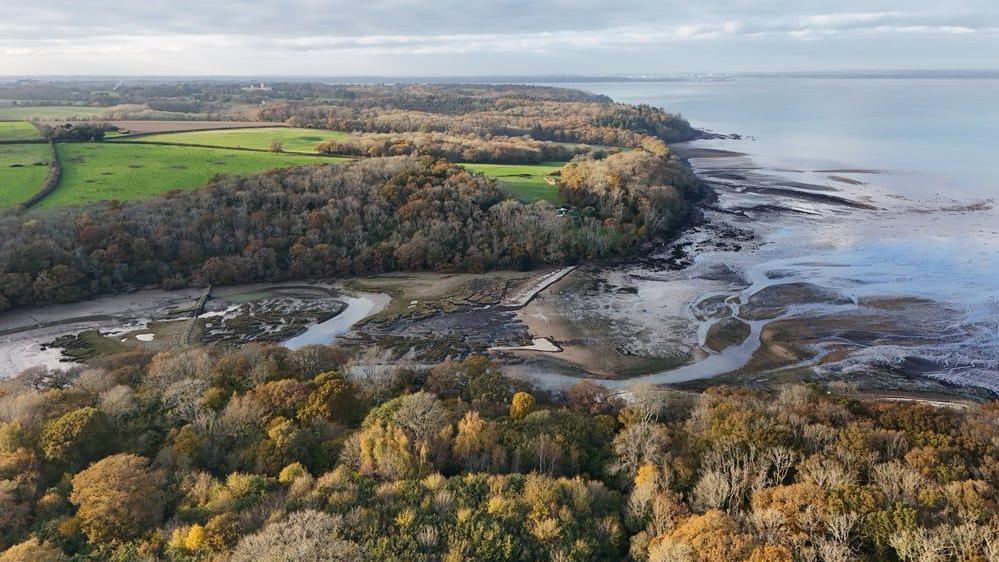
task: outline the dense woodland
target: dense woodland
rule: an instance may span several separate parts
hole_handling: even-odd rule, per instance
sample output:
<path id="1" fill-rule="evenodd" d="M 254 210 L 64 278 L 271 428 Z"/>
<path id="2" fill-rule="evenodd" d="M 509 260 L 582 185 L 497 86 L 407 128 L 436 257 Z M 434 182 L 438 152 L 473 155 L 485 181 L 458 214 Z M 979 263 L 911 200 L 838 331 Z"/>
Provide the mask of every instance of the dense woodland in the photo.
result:
<path id="1" fill-rule="evenodd" d="M 97 359 L 83 372 L 30 371 L 0 385 L 0 545 L 2 561 L 116 560 L 217 561 L 383 560 L 414 561 L 624 560 L 675 562 L 904 560 L 909 561 L 995 561 L 999 550 L 996 490 L 999 485 L 999 402 L 963 411 L 915 403 L 857 402 L 829 389 L 795 385 L 770 393 L 719 387 L 697 395 L 638 387 L 627 404 L 590 382 L 553 396 L 505 378 L 486 359 L 476 356 L 427 369 L 371 370 L 339 348 L 315 346 L 293 351 L 280 347 L 252 345 L 228 352 L 199 348 L 149 355 L 139 351 Z"/>
<path id="2" fill-rule="evenodd" d="M 688 202 L 708 199 L 713 196 L 705 184 L 694 176 L 660 140 L 647 138 L 640 149 L 599 157 L 592 155 L 575 159 L 560 170 L 559 193 L 566 203 L 576 208 L 594 209 L 596 215 L 605 218 L 605 224 L 610 223 L 634 233 L 641 238 L 649 236 L 658 237 L 674 234 L 679 227 L 690 224 L 697 214 Z"/>
<path id="3" fill-rule="evenodd" d="M 288 122 L 294 125 L 374 133 L 443 132 L 460 135 L 473 134 L 481 136 L 528 136 L 536 140 L 623 146 L 639 146 L 645 136 L 653 136 L 668 143 L 696 138 L 699 133 L 683 118 L 656 108 L 615 103 L 605 97 L 567 89 L 530 86 L 498 86 L 401 85 L 392 87 L 352 87 L 350 96 L 319 103 L 314 99 L 268 103 L 252 114 L 261 120 Z"/>
<path id="4" fill-rule="evenodd" d="M 653 107 L 615 103 L 607 97 L 565 88 L 518 85 L 405 84 L 391 85 L 347 85 L 287 82 L 267 83 L 267 89 L 252 89 L 235 82 L 118 83 L 110 82 L 39 82 L 31 80 L 0 84 L 0 99 L 24 100 L 26 104 L 62 102 L 87 106 L 115 108 L 114 119 L 140 118 L 179 119 L 189 118 L 210 119 L 257 119 L 301 126 L 372 133 L 438 132 L 462 135 L 530 137 L 536 140 L 637 147 L 647 134 L 668 142 L 688 141 L 702 134 L 681 117 Z"/>
<path id="5" fill-rule="evenodd" d="M 324 154 L 366 157 L 378 157 L 412 155 L 443 158 L 453 162 L 467 162 L 513 164 L 535 163 L 555 161 L 566 162 L 578 155 L 596 152 L 602 155 L 617 149 L 594 149 L 587 145 L 558 143 L 545 141 L 537 141 L 528 137 L 510 137 L 496 136 L 485 138 L 475 135 L 455 135 L 444 133 L 404 133 L 388 134 L 367 133 L 351 135 L 343 140 L 332 139 L 319 144 L 316 149 Z"/>
<path id="6" fill-rule="evenodd" d="M 509 136 L 528 136 L 536 140 L 620 146 L 638 146 L 649 130 L 659 131 L 661 140 L 671 142 L 691 139 L 696 135 L 686 121 L 657 109 L 640 116 L 638 107 L 594 102 L 526 102 L 521 106 L 454 114 L 417 111 L 406 109 L 357 107 L 345 104 L 323 105 L 273 103 L 255 112 L 256 117 L 265 120 L 285 122 L 297 126 L 342 130 L 354 132 L 397 133 L 412 132 L 443 132 L 460 135 L 472 134 L 486 137 L 494 135 Z M 641 131 L 625 129 L 608 124 L 617 120 L 628 122 L 620 113 L 632 114 Z"/>
<path id="7" fill-rule="evenodd" d="M 687 225 L 696 217 L 695 202 L 709 193 L 667 154 L 636 150 L 610 157 L 601 173 L 614 174 L 613 188 L 600 189 L 577 215 L 561 216 L 547 203 L 524 204 L 504 197 L 493 181 L 439 159 L 406 157 L 366 159 L 340 166 L 318 166 L 275 171 L 244 178 L 222 177 L 200 190 L 178 193 L 156 200 L 123 204 L 110 202 L 82 208 L 67 208 L 0 218 L 0 309 L 33 304 L 74 301 L 98 294 L 146 286 L 172 287 L 282 279 L 325 278 L 398 270 L 471 271 L 571 263 L 625 253 L 651 237 Z M 616 171 L 615 164 L 645 172 L 630 177 Z"/>
<path id="8" fill-rule="evenodd" d="M 373 273 L 396 270 L 471 271 L 563 264 L 621 255 L 676 232 L 699 218 L 695 204 L 712 194 L 666 148 L 663 141 L 692 138 L 698 133 L 683 119 L 658 109 L 614 103 L 605 97 L 574 90 L 550 87 L 426 85 L 366 86 L 280 83 L 252 91 L 235 83 L 117 84 L 101 90 L 101 83 L 24 82 L 0 84 L 0 95 L 32 102 L 54 98 L 87 106 L 115 107 L 120 112 L 186 111 L 358 132 L 347 140 L 319 145 L 322 152 L 372 157 L 346 166 L 277 171 L 246 178 L 220 177 L 198 191 L 171 194 L 158 200 L 123 204 L 113 201 L 90 206 L 0 216 L 0 310 L 26 305 L 73 301 L 100 294 L 150 286 L 166 287 Z M 473 175 L 444 161 L 523 163 L 570 160 L 559 190 L 573 211 L 564 217 L 544 202 L 531 205 L 505 199 L 493 181 Z M 100 141 L 107 125 L 95 122 L 39 126 L 46 137 L 61 141 Z M 584 147 L 579 142 L 627 148 Z"/>

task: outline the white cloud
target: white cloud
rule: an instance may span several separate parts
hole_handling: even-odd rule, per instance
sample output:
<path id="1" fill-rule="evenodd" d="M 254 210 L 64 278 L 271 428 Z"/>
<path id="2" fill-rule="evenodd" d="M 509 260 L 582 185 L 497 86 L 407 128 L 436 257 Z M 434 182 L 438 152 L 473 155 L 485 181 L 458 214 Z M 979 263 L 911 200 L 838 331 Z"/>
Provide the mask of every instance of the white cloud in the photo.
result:
<path id="1" fill-rule="evenodd" d="M 851 13 L 840 13 L 820 14 L 803 17 L 801 21 L 803 25 L 807 26 L 824 27 L 842 27 L 881 22 L 887 20 L 895 20 L 904 16 L 899 12 L 855 12 Z"/>
<path id="2" fill-rule="evenodd" d="M 937 37 L 994 38 L 999 28 L 999 7 L 991 0 L 951 0 L 946 7 L 929 0 L 880 0 L 877 10 L 868 10 L 869 0 L 778 0 L 765 6 L 744 0 L 717 0 L 699 3 L 676 0 L 617 0 L 610 6 L 603 0 L 508 0 L 501 2 L 454 0 L 370 0 L 360 3 L 343 0 L 289 0 L 258 2 L 239 0 L 147 0 L 140 2 L 117 0 L 53 0 L 25 5 L 21 0 L 0 0 L 0 75 L 26 71 L 67 72 L 89 66 L 114 69 L 114 61 L 134 61 L 141 56 L 148 56 L 150 72 L 186 57 L 201 72 L 221 72 L 237 61 L 242 72 L 252 71 L 256 62 L 286 60 L 288 67 L 314 68 L 302 62 L 307 54 L 359 57 L 422 56 L 429 60 L 467 56 L 466 66 L 453 68 L 457 73 L 480 69 L 472 57 L 501 54 L 542 55 L 584 63 L 601 61 L 609 68 L 628 54 L 670 52 L 673 60 L 715 44 L 757 53 L 757 58 L 782 56 L 791 42 L 840 44 L 851 48 L 863 40 L 876 52 L 877 42 L 899 36 L 913 42 L 912 60 L 917 61 L 933 46 L 921 44 Z M 354 67 L 337 58 L 323 64 Z"/>

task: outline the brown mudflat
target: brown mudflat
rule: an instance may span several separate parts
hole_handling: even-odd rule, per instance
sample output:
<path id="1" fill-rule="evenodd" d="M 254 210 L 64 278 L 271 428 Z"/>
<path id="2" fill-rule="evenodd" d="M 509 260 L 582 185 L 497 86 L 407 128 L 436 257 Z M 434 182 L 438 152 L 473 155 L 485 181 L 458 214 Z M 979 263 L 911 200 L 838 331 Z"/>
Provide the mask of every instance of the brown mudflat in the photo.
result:
<path id="1" fill-rule="evenodd" d="M 744 153 L 719 149 L 701 148 L 678 148 L 674 147 L 673 150 L 678 154 L 686 158 L 717 158 L 740 157 L 747 156 Z"/>
<path id="2" fill-rule="evenodd" d="M 880 174 L 882 171 L 875 169 L 853 168 L 838 168 L 834 169 L 827 169 L 815 170 L 816 173 L 837 173 L 841 174 L 845 173 L 858 174 Z"/>
<path id="3" fill-rule="evenodd" d="M 862 185 L 866 182 L 843 176 L 837 175 L 828 176 L 830 180 L 851 185 Z"/>

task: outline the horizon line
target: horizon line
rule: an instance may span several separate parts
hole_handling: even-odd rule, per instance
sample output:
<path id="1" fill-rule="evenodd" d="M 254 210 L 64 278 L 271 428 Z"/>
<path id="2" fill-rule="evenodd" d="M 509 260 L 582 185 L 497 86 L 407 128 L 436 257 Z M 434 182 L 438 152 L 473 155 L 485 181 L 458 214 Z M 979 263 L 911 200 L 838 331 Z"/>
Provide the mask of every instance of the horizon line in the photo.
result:
<path id="1" fill-rule="evenodd" d="M 958 68 L 946 69 L 940 68 L 874 69 L 805 70 L 734 71 L 730 72 L 710 71 L 684 72 L 580 73 L 484 74 L 268 74 L 217 74 L 213 73 L 195 74 L 19 74 L 0 74 L 0 80 L 19 79 L 110 79 L 114 78 L 139 79 L 176 79 L 180 78 L 201 79 L 333 79 L 338 80 L 351 79 L 442 80 L 473 79 L 571 79 L 584 78 L 589 79 L 646 80 L 650 81 L 674 78 L 725 77 L 751 76 L 756 77 L 775 76 L 839 76 L 848 75 L 859 76 L 926 75 L 971 75 L 994 74 L 999 78 L 999 67 L 991 68 Z"/>

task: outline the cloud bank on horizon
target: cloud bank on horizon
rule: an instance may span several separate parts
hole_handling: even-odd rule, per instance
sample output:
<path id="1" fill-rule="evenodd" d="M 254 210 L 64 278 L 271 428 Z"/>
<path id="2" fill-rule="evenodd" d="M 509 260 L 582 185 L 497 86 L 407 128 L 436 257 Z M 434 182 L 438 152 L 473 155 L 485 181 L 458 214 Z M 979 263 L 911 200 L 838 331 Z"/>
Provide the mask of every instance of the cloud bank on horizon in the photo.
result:
<path id="1" fill-rule="evenodd" d="M 945 2 L 918 0 L 769 0 L 685 0 L 537 0 L 477 1 L 371 0 L 361 3 L 348 0 L 142 0 L 44 0 L 30 4 L 19 0 L 0 0 L 0 75 L 74 74 L 285 75 L 454 75 L 709 72 L 931 68 L 994 68 L 999 57 L 999 4 L 993 0 L 952 0 Z"/>

